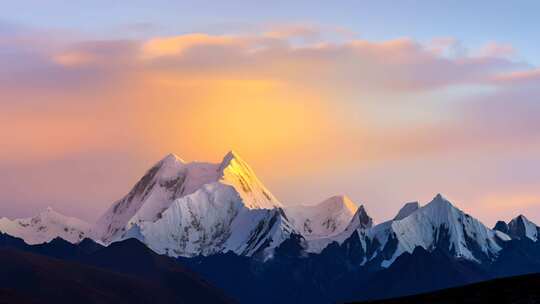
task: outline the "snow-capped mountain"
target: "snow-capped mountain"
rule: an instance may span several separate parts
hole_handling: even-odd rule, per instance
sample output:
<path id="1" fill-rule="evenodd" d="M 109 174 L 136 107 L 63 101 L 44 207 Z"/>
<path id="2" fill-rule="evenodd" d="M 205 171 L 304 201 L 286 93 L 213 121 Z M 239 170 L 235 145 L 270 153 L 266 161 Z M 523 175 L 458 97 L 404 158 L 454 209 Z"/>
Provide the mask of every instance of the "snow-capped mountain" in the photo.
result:
<path id="1" fill-rule="evenodd" d="M 431 251 L 436 248 L 446 251 L 457 258 L 461 258 L 478 262 L 493 259 L 501 249 L 501 243 L 510 239 L 506 234 L 489 229 L 479 221 L 455 207 L 445 198 L 438 194 L 431 202 L 401 219 L 391 221 L 374 227 L 369 233 L 371 238 L 376 238 L 381 245 L 381 251 L 385 248 L 396 248 L 382 262 L 381 266 L 388 266 L 399 256 L 405 252 L 411 253 L 418 246 Z"/>
<path id="2" fill-rule="evenodd" d="M 108 243 L 130 237 L 136 237 L 156 252 L 176 256 L 208 255 L 213 253 L 230 251 L 249 256 L 264 252 L 268 254 L 294 231 L 281 208 L 281 204 L 262 184 L 248 165 L 233 152 L 229 152 L 219 164 L 193 162 L 186 163 L 174 155 L 168 155 L 149 170 L 126 196 L 112 205 L 109 209 L 98 221 L 93 231 L 95 236 L 104 243 Z"/>
<path id="3" fill-rule="evenodd" d="M 293 224 L 297 231 L 301 233 L 307 240 L 318 238 L 329 237 L 337 234 L 343 231 L 347 226 L 353 217 L 359 207 L 346 196 L 333 196 L 316 205 L 302 205 L 286 207 L 285 212 Z"/>
<path id="4" fill-rule="evenodd" d="M 330 236 L 326 237 L 318 238 L 311 239 L 307 241 L 307 246 L 306 251 L 313 253 L 319 253 L 329 245 L 330 243 L 335 242 L 341 244 L 350 237 L 351 237 L 356 231 L 363 240 L 367 232 L 372 228 L 373 224 L 373 220 L 368 214 L 363 205 L 360 205 L 357 209 L 355 213 L 343 231 L 335 235 Z"/>
<path id="5" fill-rule="evenodd" d="M 334 241 L 341 244 L 351 237 L 356 230 L 364 251 L 369 254 L 364 261 L 378 261 L 382 267 L 387 267 L 393 263 L 397 257 L 406 252 L 411 253 L 419 246 L 427 250 L 433 250 L 437 248 L 447 252 L 457 258 L 479 262 L 493 259 L 502 248 L 501 243 L 510 239 L 505 233 L 489 229 L 476 219 L 455 207 L 446 199 L 439 194 L 429 203 L 422 207 L 415 203 L 407 203 L 392 220 L 381 223 L 373 227 L 369 225 L 359 225 L 355 216 L 350 225 L 341 233 L 333 237 L 322 240 L 313 240 L 309 242 L 309 251 L 314 252 L 320 252 L 329 244 Z"/>
<path id="6" fill-rule="evenodd" d="M 374 226 L 371 218 L 363 205 L 359 206 L 344 196 L 334 196 L 316 205 L 284 207 L 261 182 L 246 162 L 233 152 L 228 152 L 220 163 L 186 162 L 172 154 L 168 155 L 147 171 L 126 196 L 114 203 L 92 227 L 80 220 L 64 216 L 50 209 L 32 218 L 11 220 L 6 218 L 0 219 L 0 231 L 23 239 L 30 244 L 47 242 L 56 237 L 60 237 L 74 243 L 90 236 L 105 245 L 128 238 L 137 238 L 153 250 L 161 254 L 190 257 L 231 251 L 240 255 L 269 257 L 279 245 L 293 235 L 297 235 L 304 250 L 312 254 L 322 253 L 331 243 L 343 244 L 360 251 L 357 261 L 387 267 L 404 253 L 412 253 L 418 246 L 428 251 L 439 249 L 456 258 L 479 262 L 490 261 L 497 257 L 506 240 L 528 238 L 536 242 L 540 239 L 540 228 L 521 215 L 507 223 L 499 222 L 493 230 L 454 206 L 440 194 L 423 207 L 416 202 L 406 203 L 392 219 Z"/>
<path id="7" fill-rule="evenodd" d="M 516 239 L 521 239 L 528 238 L 535 242 L 539 240 L 540 228 L 534 223 L 529 220 L 523 215 L 520 215 L 515 218 L 511 220 L 508 224 L 502 221 L 497 222 L 494 229 L 508 234 L 511 238 Z"/>
<path id="8" fill-rule="evenodd" d="M 76 218 L 65 216 L 55 211 L 50 207 L 33 218 L 12 219 L 4 218 L 0 218 L 0 231 L 15 237 L 19 237 L 29 244 L 39 244 L 51 241 L 53 239 L 59 237 L 73 243 L 77 243 L 86 237 L 88 237 L 88 233 L 90 229 L 90 224 Z"/>
<path id="9" fill-rule="evenodd" d="M 371 231 L 373 227 L 373 221 L 366 211 L 363 205 L 360 206 L 355 214 L 342 232 L 336 235 L 312 240 L 308 243 L 308 251 L 316 253 L 320 253 L 327 245 L 333 242 L 337 242 L 338 244 L 342 244 L 346 240 L 350 238 L 356 230 L 365 248 L 366 240 L 369 240 L 368 233 L 374 234 Z M 405 204 L 399 211 L 393 220 L 387 221 L 377 225 L 376 230 L 381 231 L 387 229 L 391 226 L 392 221 L 403 219 L 420 208 L 418 202 L 411 202 Z"/>

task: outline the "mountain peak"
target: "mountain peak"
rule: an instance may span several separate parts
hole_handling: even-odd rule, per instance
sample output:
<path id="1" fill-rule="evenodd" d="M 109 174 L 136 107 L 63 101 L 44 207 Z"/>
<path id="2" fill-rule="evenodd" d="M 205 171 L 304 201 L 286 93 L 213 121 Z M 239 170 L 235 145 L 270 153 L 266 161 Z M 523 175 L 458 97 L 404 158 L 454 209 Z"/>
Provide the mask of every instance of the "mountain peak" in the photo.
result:
<path id="1" fill-rule="evenodd" d="M 509 228 L 507 223 L 503 221 L 497 221 L 497 222 L 494 227 L 493 230 L 497 230 L 506 234 L 508 234 L 508 232 Z"/>
<path id="2" fill-rule="evenodd" d="M 229 151 L 225 156 L 219 167 L 218 172 L 221 176 L 219 180 L 240 190 L 240 195 L 248 208 L 259 209 L 272 209 L 276 207 L 282 207 L 281 203 L 266 189 L 261 181 L 257 177 L 254 172 L 247 163 L 238 156 L 238 154 L 233 151 Z"/>
<path id="3" fill-rule="evenodd" d="M 526 216 L 522 214 L 520 214 L 515 218 L 513 219 L 516 220 L 520 220 L 530 222 Z"/>
<path id="4" fill-rule="evenodd" d="M 438 201 L 443 201 L 450 202 L 440 193 L 438 193 L 434 198 L 433 200 Z"/>
<path id="5" fill-rule="evenodd" d="M 521 239 L 524 238 L 528 238 L 534 241 L 538 240 L 540 232 L 540 228 L 536 224 L 532 222 L 528 219 L 524 215 L 520 214 L 508 223 L 508 234 L 513 238 Z"/>
<path id="6" fill-rule="evenodd" d="M 345 230 L 356 229 L 367 229 L 372 227 L 373 225 L 373 221 L 371 217 L 370 217 L 365 209 L 364 205 L 360 205 L 357 210 L 348 226 Z"/>
<path id="7" fill-rule="evenodd" d="M 512 219 L 509 223 L 509 225 L 513 223 L 532 223 L 525 215 L 521 214 L 519 214 L 519 215 Z"/>
<path id="8" fill-rule="evenodd" d="M 419 209 L 420 207 L 418 202 L 411 202 L 407 203 L 400 209 L 398 213 L 394 218 L 393 220 L 396 221 L 396 220 L 400 220 L 408 216 L 412 213 Z"/>
<path id="9" fill-rule="evenodd" d="M 241 159 L 241 158 L 236 151 L 232 150 L 230 150 L 225 154 L 224 159 L 235 159 L 233 158 Z"/>
<path id="10" fill-rule="evenodd" d="M 186 163 L 173 154 L 169 154 L 150 169 L 145 174 L 124 197 L 117 201 L 103 214 L 94 227 L 93 232 L 103 243 L 109 243 L 130 235 L 126 232 L 137 235 L 135 230 L 129 231 L 135 225 L 140 225 L 141 230 L 148 234 L 150 224 L 159 222 L 167 211 L 174 209 L 178 200 L 189 201 L 204 201 L 192 208 L 204 208 L 198 205 L 208 205 L 207 207 L 215 203 L 223 204 L 241 202 L 243 206 L 249 209 L 273 209 L 282 205 L 262 184 L 250 168 L 234 151 L 230 151 L 224 157 L 221 163 L 192 162 Z M 157 244 L 156 238 L 149 237 L 143 233 L 144 237 Z M 180 217 L 186 214 L 192 214 L 194 210 L 184 210 Z M 176 221 L 179 217 L 174 217 Z"/>
<path id="11" fill-rule="evenodd" d="M 358 208 L 357 204 L 353 202 L 350 198 L 345 195 L 334 195 L 323 201 L 320 205 L 326 207 L 334 209 L 339 208 L 344 208 L 353 214 L 356 213 L 356 212 Z"/>
<path id="12" fill-rule="evenodd" d="M 164 178 L 167 178 L 172 176 L 176 176 L 182 169 L 186 164 L 183 160 L 174 154 L 173 153 L 169 153 L 149 169 L 145 174 L 142 179 L 146 179 L 150 180 L 157 176 Z"/>
<path id="13" fill-rule="evenodd" d="M 169 153 L 159 161 L 159 165 L 160 164 L 163 166 L 169 165 L 176 164 L 178 163 L 185 164 L 185 161 L 173 153 Z"/>
<path id="14" fill-rule="evenodd" d="M 47 219 L 51 220 L 62 221 L 70 218 L 54 210 L 52 207 L 48 206 L 47 208 L 35 216 L 34 219 L 38 218 L 43 220 L 47 220 Z"/>
<path id="15" fill-rule="evenodd" d="M 340 229 L 336 229 L 337 233 L 329 234 L 325 236 L 317 238 L 307 238 L 308 242 L 308 252 L 320 252 L 335 240 L 340 244 L 353 235 L 358 231 L 358 233 L 364 233 L 373 227 L 373 220 L 368 214 L 363 204 L 357 207 L 356 203 L 350 203 L 354 204 L 356 209 L 353 214 L 349 208 L 342 208 L 346 205 L 342 204 L 340 222 Z M 346 198 L 345 196 L 335 196 L 328 199 L 339 199 Z M 303 214 L 302 210 L 297 210 L 298 213 Z M 320 207 L 322 204 L 315 207 Z M 297 230 L 301 231 L 303 230 L 299 229 Z M 343 216 L 345 214 L 348 216 Z"/>
<path id="16" fill-rule="evenodd" d="M 432 201 L 427 204 L 426 206 L 431 206 L 450 207 L 455 208 L 451 202 L 442 195 L 443 194 L 438 193 L 432 200 Z"/>
<path id="17" fill-rule="evenodd" d="M 231 150 L 223 157 L 223 159 L 220 165 L 220 171 L 222 171 L 226 168 L 230 166 L 236 164 L 234 163 L 238 164 L 245 169 L 251 170 L 244 160 L 235 152 L 235 151 Z"/>
<path id="18" fill-rule="evenodd" d="M 412 253 L 415 247 L 419 246 L 430 250 L 436 248 L 447 251 L 454 256 L 477 262 L 492 259 L 501 250 L 500 241 L 505 241 L 510 239 L 503 233 L 497 234 L 476 219 L 462 211 L 441 195 L 437 194 L 431 202 L 401 220 L 391 222 L 390 233 L 396 237 L 399 244 L 391 259 L 384 261 L 385 265 L 390 265 L 396 257 L 406 251 Z M 384 233 L 377 237 L 381 242 L 388 238 L 388 233 Z M 385 226 L 378 230 L 384 231 Z"/>
<path id="19" fill-rule="evenodd" d="M 63 215 L 57 212 L 50 206 L 47 207 L 47 208 L 40 212 L 37 216 L 37 217 L 44 218 L 52 216 L 59 216 L 63 217 Z"/>
<path id="20" fill-rule="evenodd" d="M 308 240 L 333 236 L 340 233 L 345 229 L 352 219 L 358 208 L 356 203 L 352 202 L 349 198 L 343 195 L 336 195 L 326 199 L 320 203 L 313 205 L 304 205 L 288 206 L 284 208 L 288 218 L 292 219 L 292 222 L 298 232 L 299 232 Z"/>

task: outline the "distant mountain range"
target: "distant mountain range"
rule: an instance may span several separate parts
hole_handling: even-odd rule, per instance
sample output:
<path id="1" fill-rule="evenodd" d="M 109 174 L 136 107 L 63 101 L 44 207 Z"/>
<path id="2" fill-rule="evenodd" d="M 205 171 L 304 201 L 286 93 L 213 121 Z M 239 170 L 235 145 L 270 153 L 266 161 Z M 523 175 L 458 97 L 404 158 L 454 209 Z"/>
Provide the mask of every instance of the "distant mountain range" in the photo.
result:
<path id="1" fill-rule="evenodd" d="M 373 299 L 407 295 L 513 275 L 540 272 L 540 228 L 522 215 L 507 223 L 500 221 L 491 229 L 456 207 L 439 193 L 423 207 L 416 202 L 406 203 L 391 220 L 374 225 L 366 207 L 355 203 L 345 196 L 334 196 L 316 205 L 286 205 L 277 200 L 256 176 L 253 170 L 235 153 L 229 152 L 220 163 L 185 162 L 171 154 L 154 165 L 125 196 L 113 204 L 94 225 L 59 214 L 50 208 L 33 218 L 12 220 L 5 218 L 0 219 L 0 231 L 4 233 L 1 245 L 6 260 L 14 259 L 12 271 L 24 266 L 17 263 L 27 259 L 39 267 L 53 263 L 47 259 L 54 258 L 58 269 L 69 268 L 63 263 L 76 263 L 86 274 L 88 265 L 117 273 L 142 267 L 149 256 L 175 273 L 191 269 L 213 284 L 217 298 L 220 290 L 241 303 L 291 303 L 302 302 L 325 303 Z M 171 288 L 174 281 L 152 281 L 156 288 Z M 58 279 L 81 280 L 70 273 L 59 272 Z M 175 292 L 169 290 L 164 300 L 180 301 Z M 21 289 L 12 285 L 12 295 L 17 296 Z M 56 296 L 45 294 L 29 294 L 38 298 Z M 149 282 L 128 281 L 122 283 L 135 285 Z M 36 280 L 33 284 L 46 284 L 32 274 Z M 7 281 L 0 288 L 11 288 Z"/>

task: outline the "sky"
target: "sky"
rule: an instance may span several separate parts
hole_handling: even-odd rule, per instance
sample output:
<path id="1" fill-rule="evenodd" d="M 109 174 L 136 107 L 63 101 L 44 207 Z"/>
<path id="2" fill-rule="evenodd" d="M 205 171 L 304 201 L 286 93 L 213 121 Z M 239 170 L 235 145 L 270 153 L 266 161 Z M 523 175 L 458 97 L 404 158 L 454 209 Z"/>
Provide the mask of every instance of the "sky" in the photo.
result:
<path id="1" fill-rule="evenodd" d="M 427 202 L 440 192 L 462 209 L 490 225 L 499 219 L 507 220 L 521 213 L 540 224 L 540 57 L 538 1 L 355 1 L 274 1 L 266 3 L 247 1 L 20 1 L 3 2 L 0 14 L 0 190 L 0 217 L 30 217 L 49 206 L 61 212 L 93 222 L 116 200 L 123 197 L 148 168 L 170 152 L 187 161 L 219 162 L 228 150 L 234 150 L 248 162 L 268 188 L 285 204 L 315 204 L 335 194 L 344 194 L 363 205 L 378 223 L 393 216 L 406 201 Z"/>

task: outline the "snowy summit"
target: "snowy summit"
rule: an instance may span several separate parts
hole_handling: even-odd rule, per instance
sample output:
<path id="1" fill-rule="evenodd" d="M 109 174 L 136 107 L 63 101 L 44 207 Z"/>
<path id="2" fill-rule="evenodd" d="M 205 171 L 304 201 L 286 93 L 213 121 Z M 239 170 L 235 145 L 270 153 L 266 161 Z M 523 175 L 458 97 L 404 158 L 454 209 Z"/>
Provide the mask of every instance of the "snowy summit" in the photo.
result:
<path id="1" fill-rule="evenodd" d="M 131 237 L 137 238 L 146 244 L 156 252 L 176 256 L 208 255 L 213 253 L 231 251 L 244 255 L 267 254 L 289 236 L 293 229 L 281 209 L 282 205 L 263 185 L 249 166 L 235 152 L 228 152 L 220 163 L 185 162 L 173 155 L 167 156 L 151 168 L 125 197 L 114 203 L 98 221 L 93 231 L 95 237 L 106 244 Z"/>

